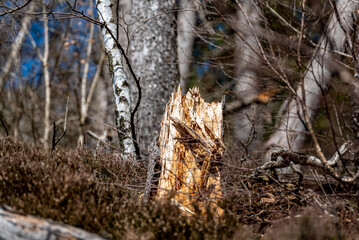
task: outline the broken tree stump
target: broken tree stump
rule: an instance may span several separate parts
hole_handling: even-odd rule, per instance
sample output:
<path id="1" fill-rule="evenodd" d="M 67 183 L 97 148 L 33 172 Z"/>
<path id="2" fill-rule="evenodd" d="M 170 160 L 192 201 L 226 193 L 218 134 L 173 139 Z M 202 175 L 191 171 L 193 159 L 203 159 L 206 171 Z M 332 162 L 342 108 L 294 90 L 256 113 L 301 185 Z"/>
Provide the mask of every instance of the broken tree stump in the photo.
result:
<path id="1" fill-rule="evenodd" d="M 191 89 L 186 95 L 182 96 L 180 88 L 173 93 L 167 105 L 161 126 L 161 130 L 159 139 L 160 153 L 161 173 L 156 198 L 161 199 L 170 198 L 182 210 L 190 215 L 194 213 L 193 203 L 197 204 L 201 211 L 205 211 L 208 207 L 219 215 L 224 211 L 218 205 L 222 198 L 221 176 L 218 166 L 225 148 L 222 142 L 223 124 L 223 108 L 221 103 L 207 103 L 201 98 L 198 87 Z"/>

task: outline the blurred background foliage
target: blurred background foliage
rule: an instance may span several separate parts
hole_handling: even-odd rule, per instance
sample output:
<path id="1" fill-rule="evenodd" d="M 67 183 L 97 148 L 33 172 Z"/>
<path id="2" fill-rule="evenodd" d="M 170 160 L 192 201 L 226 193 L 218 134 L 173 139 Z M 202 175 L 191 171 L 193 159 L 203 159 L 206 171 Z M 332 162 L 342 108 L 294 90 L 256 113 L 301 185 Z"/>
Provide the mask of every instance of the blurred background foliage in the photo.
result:
<path id="1" fill-rule="evenodd" d="M 201 93 L 207 101 L 220 101 L 223 95 L 228 103 L 238 100 L 234 89 L 237 83 L 236 40 L 237 31 L 234 27 L 239 4 L 235 0 L 213 1 L 196 1 L 201 5 L 202 13 L 197 15 L 194 31 L 195 36 L 191 66 L 191 74 L 188 80 L 188 87 L 199 86 Z M 80 83 L 84 66 L 90 23 L 80 18 L 73 17 L 67 4 L 64 0 L 51 1 L 45 1 L 49 12 L 50 47 L 49 66 L 52 93 L 51 120 L 60 130 L 64 121 L 66 97 L 70 98 L 68 126 L 68 130 L 60 145 L 67 148 L 76 148 L 79 133 L 80 99 Z M 39 6 L 31 16 L 25 40 L 21 47 L 18 59 L 13 64 L 11 74 L 5 77 L 6 81 L 0 92 L 0 116 L 6 125 L 10 135 L 28 142 L 41 143 L 43 127 L 44 91 L 43 69 L 37 53 L 44 48 L 44 36 L 42 15 L 35 12 L 41 12 Z M 263 34 L 257 34 L 267 56 L 272 63 L 283 71 L 294 86 L 299 82 L 299 68 L 297 62 L 297 51 L 294 43 L 298 41 L 298 34 L 294 29 L 300 29 L 301 18 L 305 15 L 303 32 L 304 36 L 301 52 L 302 61 L 306 63 L 310 60 L 315 47 L 324 31 L 329 17 L 332 12 L 332 7 L 329 1 L 308 1 L 303 13 L 299 1 L 292 0 L 276 1 L 258 1 L 257 7 L 262 11 L 260 26 L 263 30 Z M 350 108 L 347 85 L 336 76 L 335 80 L 322 103 L 323 107 L 314 124 L 317 133 L 326 153 L 332 154 L 330 127 L 332 126 L 339 140 L 351 136 L 349 117 Z M 264 96 L 268 93 L 267 99 L 258 115 L 252 120 L 259 121 L 264 129 L 260 134 L 266 139 L 275 131 L 279 109 L 285 99 L 291 95 L 286 86 L 260 58 L 258 65 L 253 66 L 251 62 L 246 63 L 256 74 L 258 92 Z M 116 146 L 117 137 L 114 131 L 114 102 L 111 91 L 111 83 L 106 64 L 102 66 L 100 80 L 88 113 L 84 126 L 85 131 L 90 130 L 99 134 L 108 128 L 113 140 L 112 144 Z M 13 43 L 21 27 L 21 23 L 26 13 L 26 8 L 10 14 L 5 14 L 0 17 L 0 65 L 4 65 Z M 102 39 L 99 26 L 95 26 L 93 45 L 88 75 L 87 92 L 95 74 L 103 50 Z M 225 116 L 225 137 L 229 148 L 242 146 L 232 133 L 241 130 L 237 123 L 238 119 L 234 112 Z M 97 19 L 97 11 L 89 8 L 89 1 L 76 1 L 76 9 Z M 24 1 L 3 1 L 0 10 L 6 10 L 6 6 L 20 6 Z M 86 145 L 94 147 L 95 141 L 86 135 Z M 344 57 L 343 61 L 352 70 L 351 60 Z M 312 149 L 312 144 L 308 137 L 305 149 Z M 1 126 L 0 133 L 5 136 L 5 130 Z M 330 115 L 326 114 L 325 101 Z M 106 107 L 99 107 L 102 102 Z M 33 1 L 40 6 L 41 2 Z M 110 128 L 102 123 L 110 124 Z M 275 94 L 269 94 L 274 89 Z"/>

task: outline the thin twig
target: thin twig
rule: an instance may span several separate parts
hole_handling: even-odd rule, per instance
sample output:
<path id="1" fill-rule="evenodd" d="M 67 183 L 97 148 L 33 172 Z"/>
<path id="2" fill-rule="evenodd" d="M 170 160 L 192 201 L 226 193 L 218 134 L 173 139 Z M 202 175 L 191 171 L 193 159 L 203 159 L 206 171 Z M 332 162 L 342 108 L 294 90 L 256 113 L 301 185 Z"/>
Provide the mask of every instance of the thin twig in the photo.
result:
<path id="1" fill-rule="evenodd" d="M 52 151 L 54 150 L 56 146 L 59 142 L 64 136 L 67 130 L 68 111 L 69 107 L 69 98 L 68 96 L 67 100 L 65 116 L 63 132 L 60 137 L 56 140 L 55 137 L 56 139 L 56 125 L 54 121 L 53 123 L 54 129 L 53 136 L 52 147 Z"/>
<path id="2" fill-rule="evenodd" d="M 29 0 L 27 1 L 23 4 L 22 5 L 17 7 L 18 8 L 11 8 L 3 5 L 2 7 L 4 8 L 8 8 L 12 10 L 9 11 L 5 11 L 5 12 L 0 14 L 0 17 L 6 15 L 6 14 L 10 14 L 16 11 L 20 10 L 28 5 L 32 0 Z"/>
<path id="3" fill-rule="evenodd" d="M 9 133 L 6 125 L 2 118 L 0 116 L 0 120 L 5 130 L 7 137 L 9 136 Z"/>

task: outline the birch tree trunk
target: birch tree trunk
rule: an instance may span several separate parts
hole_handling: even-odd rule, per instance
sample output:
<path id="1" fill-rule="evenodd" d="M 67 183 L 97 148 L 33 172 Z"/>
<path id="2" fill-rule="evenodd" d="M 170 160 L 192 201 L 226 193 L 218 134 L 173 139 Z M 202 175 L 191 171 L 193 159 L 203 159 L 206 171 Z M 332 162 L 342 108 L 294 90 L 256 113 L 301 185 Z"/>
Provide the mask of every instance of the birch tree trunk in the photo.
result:
<path id="1" fill-rule="evenodd" d="M 341 26 L 341 24 L 348 33 L 353 24 L 353 20 L 352 16 L 358 4 L 350 0 L 340 0 L 336 2 L 340 18 L 340 23 L 334 12 L 330 18 L 327 29 L 326 36 L 323 36 L 315 53 L 310 63 L 307 67 L 307 71 L 304 77 L 304 86 L 305 102 L 310 121 L 314 120 L 320 107 L 320 100 L 322 97 L 322 89 L 325 93 L 331 83 L 332 75 L 335 69 L 332 66 L 333 62 L 337 61 L 337 56 L 331 51 L 342 51 L 347 37 Z M 281 108 L 285 110 L 279 118 L 278 128 L 266 144 L 270 147 L 279 146 L 294 151 L 298 151 L 302 149 L 306 134 L 306 127 L 304 124 L 304 118 L 302 108 L 297 100 L 294 98 L 284 102 Z M 296 95 L 302 100 L 303 98 L 301 86 L 298 86 Z M 271 149 L 267 153 L 267 160 L 271 159 L 270 158 Z"/>
<path id="2" fill-rule="evenodd" d="M 6 79 L 9 75 L 11 71 L 13 65 L 15 61 L 19 58 L 19 54 L 22 46 L 25 39 L 27 30 L 31 22 L 31 16 L 29 15 L 25 15 L 22 20 L 20 29 L 13 44 L 12 44 L 10 52 L 7 58 L 7 60 L 3 67 L 2 66 L 0 77 L 0 89 L 3 89 L 3 87 L 6 81 Z M 35 4 L 31 3 L 29 7 L 29 12 L 33 12 Z"/>
<path id="3" fill-rule="evenodd" d="M 250 135 L 253 127 L 256 127 L 257 137 L 250 147 L 256 148 L 256 143 L 259 143 L 260 129 L 262 127 L 258 120 L 259 108 L 258 104 L 252 102 L 257 98 L 258 94 L 255 69 L 259 61 L 258 57 L 259 51 L 259 47 L 255 39 L 257 33 L 253 31 L 260 29 L 260 16 L 258 6 L 256 6 L 257 1 L 241 1 L 242 10 L 237 10 L 237 20 L 235 28 L 237 32 L 242 37 L 236 36 L 236 68 L 237 66 L 236 77 L 235 94 L 243 104 L 252 103 L 250 108 L 243 109 L 239 113 L 235 114 L 236 124 L 235 139 L 244 143 L 246 143 L 251 136 Z M 249 28 L 248 20 L 253 27 L 253 29 Z M 254 122 L 254 125 L 250 122 Z"/>
<path id="4" fill-rule="evenodd" d="M 166 103 L 171 95 L 171 91 L 179 84 L 176 45 L 176 33 L 175 35 L 176 26 L 175 15 L 171 11 L 175 9 L 175 0 L 134 0 L 132 7 L 132 18 L 137 21 L 134 27 L 134 30 L 130 45 L 130 56 L 134 71 L 140 79 L 142 91 L 142 97 L 136 124 L 138 129 L 139 143 L 140 147 L 148 147 L 153 139 L 159 134 L 161 119 L 163 115 Z"/>
<path id="5" fill-rule="evenodd" d="M 44 122 L 44 135 L 43 137 L 45 150 L 46 149 L 48 148 L 48 144 L 50 128 L 51 124 L 50 123 L 50 119 L 51 97 L 51 93 L 50 78 L 48 66 L 49 50 L 49 30 L 48 23 L 47 14 L 43 14 L 44 34 L 44 52 L 42 61 L 44 74 L 45 92 L 45 106 L 44 113 L 45 111 Z M 43 3 L 43 12 L 46 12 L 46 8 L 45 1 Z"/>
<path id="6" fill-rule="evenodd" d="M 108 59 L 108 64 L 112 80 L 113 90 L 115 98 L 116 109 L 115 110 L 115 119 L 119 137 L 120 143 L 121 155 L 126 158 L 136 156 L 134 143 L 131 137 L 131 109 L 130 89 L 124 70 L 121 51 L 117 46 L 109 31 L 111 31 L 113 36 L 117 36 L 117 26 L 116 26 L 111 7 L 113 6 L 110 0 L 97 0 L 97 7 L 99 14 L 99 20 L 109 28 L 102 27 L 102 33 L 104 40 L 105 48 Z"/>
<path id="7" fill-rule="evenodd" d="M 191 72 L 191 66 L 193 47 L 195 38 L 194 33 L 194 27 L 196 23 L 196 16 L 195 5 L 194 0 L 179 0 L 179 11 L 177 17 L 178 30 L 177 31 L 177 41 L 178 45 L 177 49 L 180 79 L 180 84 L 182 92 L 187 92 L 188 87 L 188 83 Z"/>

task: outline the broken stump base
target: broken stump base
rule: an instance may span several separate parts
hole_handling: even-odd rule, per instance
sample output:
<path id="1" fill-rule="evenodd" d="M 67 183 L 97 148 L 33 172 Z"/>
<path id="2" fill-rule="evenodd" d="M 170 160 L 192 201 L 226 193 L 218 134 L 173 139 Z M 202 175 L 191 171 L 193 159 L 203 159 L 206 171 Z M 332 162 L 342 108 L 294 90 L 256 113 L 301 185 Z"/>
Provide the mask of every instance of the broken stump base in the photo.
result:
<path id="1" fill-rule="evenodd" d="M 182 210 L 191 216 L 194 212 L 194 204 L 198 205 L 200 210 L 204 212 L 208 208 L 219 215 L 222 215 L 223 211 L 218 205 L 222 198 L 221 175 L 218 167 L 225 148 L 222 142 L 223 126 L 223 107 L 221 103 L 206 103 L 200 95 L 198 87 L 191 89 L 186 95 L 182 96 L 180 88 L 173 93 L 167 105 L 161 126 L 161 130 L 159 139 L 160 153 L 161 173 L 156 198 L 161 199 L 170 198 Z"/>

